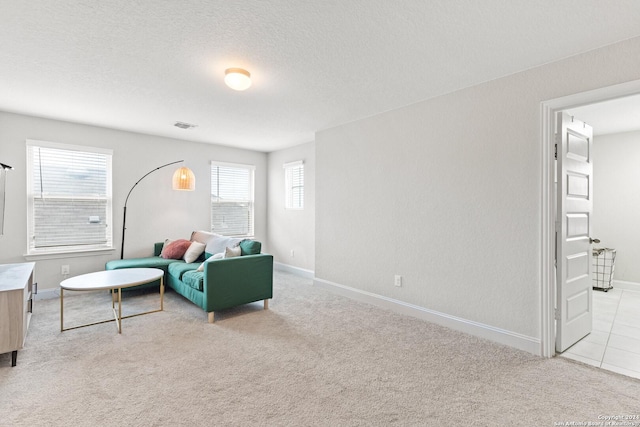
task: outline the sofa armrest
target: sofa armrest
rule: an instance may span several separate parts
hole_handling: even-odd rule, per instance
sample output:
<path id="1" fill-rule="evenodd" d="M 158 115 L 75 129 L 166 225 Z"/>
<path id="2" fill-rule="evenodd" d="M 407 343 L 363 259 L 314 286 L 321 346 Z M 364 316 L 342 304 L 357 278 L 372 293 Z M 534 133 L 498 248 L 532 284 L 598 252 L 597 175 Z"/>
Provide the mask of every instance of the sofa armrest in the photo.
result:
<path id="1" fill-rule="evenodd" d="M 205 263 L 203 288 L 205 295 L 206 311 L 211 312 L 257 301 L 271 299 L 273 295 L 273 256 L 269 254 L 258 254 L 222 259 Z"/>

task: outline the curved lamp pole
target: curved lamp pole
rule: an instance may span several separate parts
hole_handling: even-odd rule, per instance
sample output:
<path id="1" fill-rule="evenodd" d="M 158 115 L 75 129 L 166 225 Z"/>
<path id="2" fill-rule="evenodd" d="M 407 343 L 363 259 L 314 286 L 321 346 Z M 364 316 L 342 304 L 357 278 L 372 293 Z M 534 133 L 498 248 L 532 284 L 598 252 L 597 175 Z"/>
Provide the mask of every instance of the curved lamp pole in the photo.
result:
<path id="1" fill-rule="evenodd" d="M 3 235 L 4 231 L 4 216 L 6 193 L 5 194 L 6 183 L 6 170 L 13 170 L 14 168 L 10 166 L 0 162 L 0 235 Z"/>
<path id="2" fill-rule="evenodd" d="M 123 259 L 125 239 L 126 221 L 127 203 L 130 195 L 133 190 L 138 184 L 141 181 L 147 176 L 152 173 L 160 169 L 177 163 L 184 162 L 184 160 L 180 160 L 163 165 L 156 168 L 150 171 L 144 175 L 133 185 L 128 194 L 125 200 L 124 208 L 123 225 L 122 231 L 121 254 L 121 259 Z"/>

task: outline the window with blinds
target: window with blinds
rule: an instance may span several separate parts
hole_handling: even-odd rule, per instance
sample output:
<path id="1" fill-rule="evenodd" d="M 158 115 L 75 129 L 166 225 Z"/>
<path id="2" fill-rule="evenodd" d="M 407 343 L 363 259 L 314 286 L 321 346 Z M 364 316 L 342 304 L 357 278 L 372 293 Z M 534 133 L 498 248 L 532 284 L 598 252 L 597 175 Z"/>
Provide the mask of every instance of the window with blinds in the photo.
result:
<path id="1" fill-rule="evenodd" d="M 253 236 L 254 232 L 254 176 L 255 166 L 247 165 L 211 162 L 211 230 L 216 233 L 227 236 Z"/>
<path id="2" fill-rule="evenodd" d="M 304 165 L 303 161 L 292 162 L 284 164 L 285 174 L 285 209 L 304 209 Z"/>
<path id="3" fill-rule="evenodd" d="M 27 193 L 28 201 L 28 254 L 70 252 L 103 249 L 110 249 L 112 245 L 112 229 L 111 222 L 112 212 L 111 175 L 112 151 L 103 149 L 38 141 L 27 141 L 27 157 L 28 179 Z"/>

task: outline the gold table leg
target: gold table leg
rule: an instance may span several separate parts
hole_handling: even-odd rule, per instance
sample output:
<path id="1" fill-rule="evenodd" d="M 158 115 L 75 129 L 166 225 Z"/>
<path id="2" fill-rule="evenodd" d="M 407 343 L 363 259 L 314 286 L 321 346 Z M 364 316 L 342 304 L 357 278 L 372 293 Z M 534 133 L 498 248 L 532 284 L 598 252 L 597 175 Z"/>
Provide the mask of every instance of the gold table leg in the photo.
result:
<path id="1" fill-rule="evenodd" d="M 118 310 L 116 313 L 115 304 L 114 293 L 113 289 L 110 290 L 111 294 L 112 308 L 114 315 L 114 319 L 105 320 L 81 325 L 68 328 L 63 328 L 63 289 L 60 287 L 61 325 L 61 332 L 84 327 L 115 321 L 117 326 L 118 333 L 121 334 L 122 328 L 122 319 L 163 311 L 164 287 L 164 281 L 162 276 L 160 279 L 160 309 L 138 313 L 126 316 L 122 316 L 122 288 L 118 288 Z"/>
<path id="2" fill-rule="evenodd" d="M 63 324 L 63 290 L 64 289 L 60 288 L 60 328 L 61 332 L 64 331 Z"/>
<path id="3" fill-rule="evenodd" d="M 114 306 L 113 297 L 112 295 L 112 308 L 114 315 L 114 321 L 115 319 L 117 329 L 119 334 L 121 334 L 122 330 L 122 301 L 121 296 L 122 288 L 118 288 L 118 310 L 117 314 Z"/>

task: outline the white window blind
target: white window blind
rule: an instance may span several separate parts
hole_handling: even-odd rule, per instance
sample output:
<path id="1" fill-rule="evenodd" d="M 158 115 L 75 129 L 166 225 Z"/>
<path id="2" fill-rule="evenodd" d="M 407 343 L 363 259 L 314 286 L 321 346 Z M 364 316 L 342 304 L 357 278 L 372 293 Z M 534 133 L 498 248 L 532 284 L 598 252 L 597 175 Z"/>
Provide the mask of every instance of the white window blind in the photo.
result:
<path id="1" fill-rule="evenodd" d="M 211 230 L 216 233 L 228 236 L 253 236 L 254 230 L 254 166 L 246 165 L 212 162 L 211 167 Z"/>
<path id="2" fill-rule="evenodd" d="M 304 209 L 304 165 L 303 161 L 293 162 L 284 164 L 285 174 L 285 209 Z"/>
<path id="3" fill-rule="evenodd" d="M 28 187 L 28 254 L 66 252 L 112 248 L 112 230 L 111 221 L 112 213 L 111 174 L 112 152 L 108 150 L 39 141 L 27 141 Z"/>

